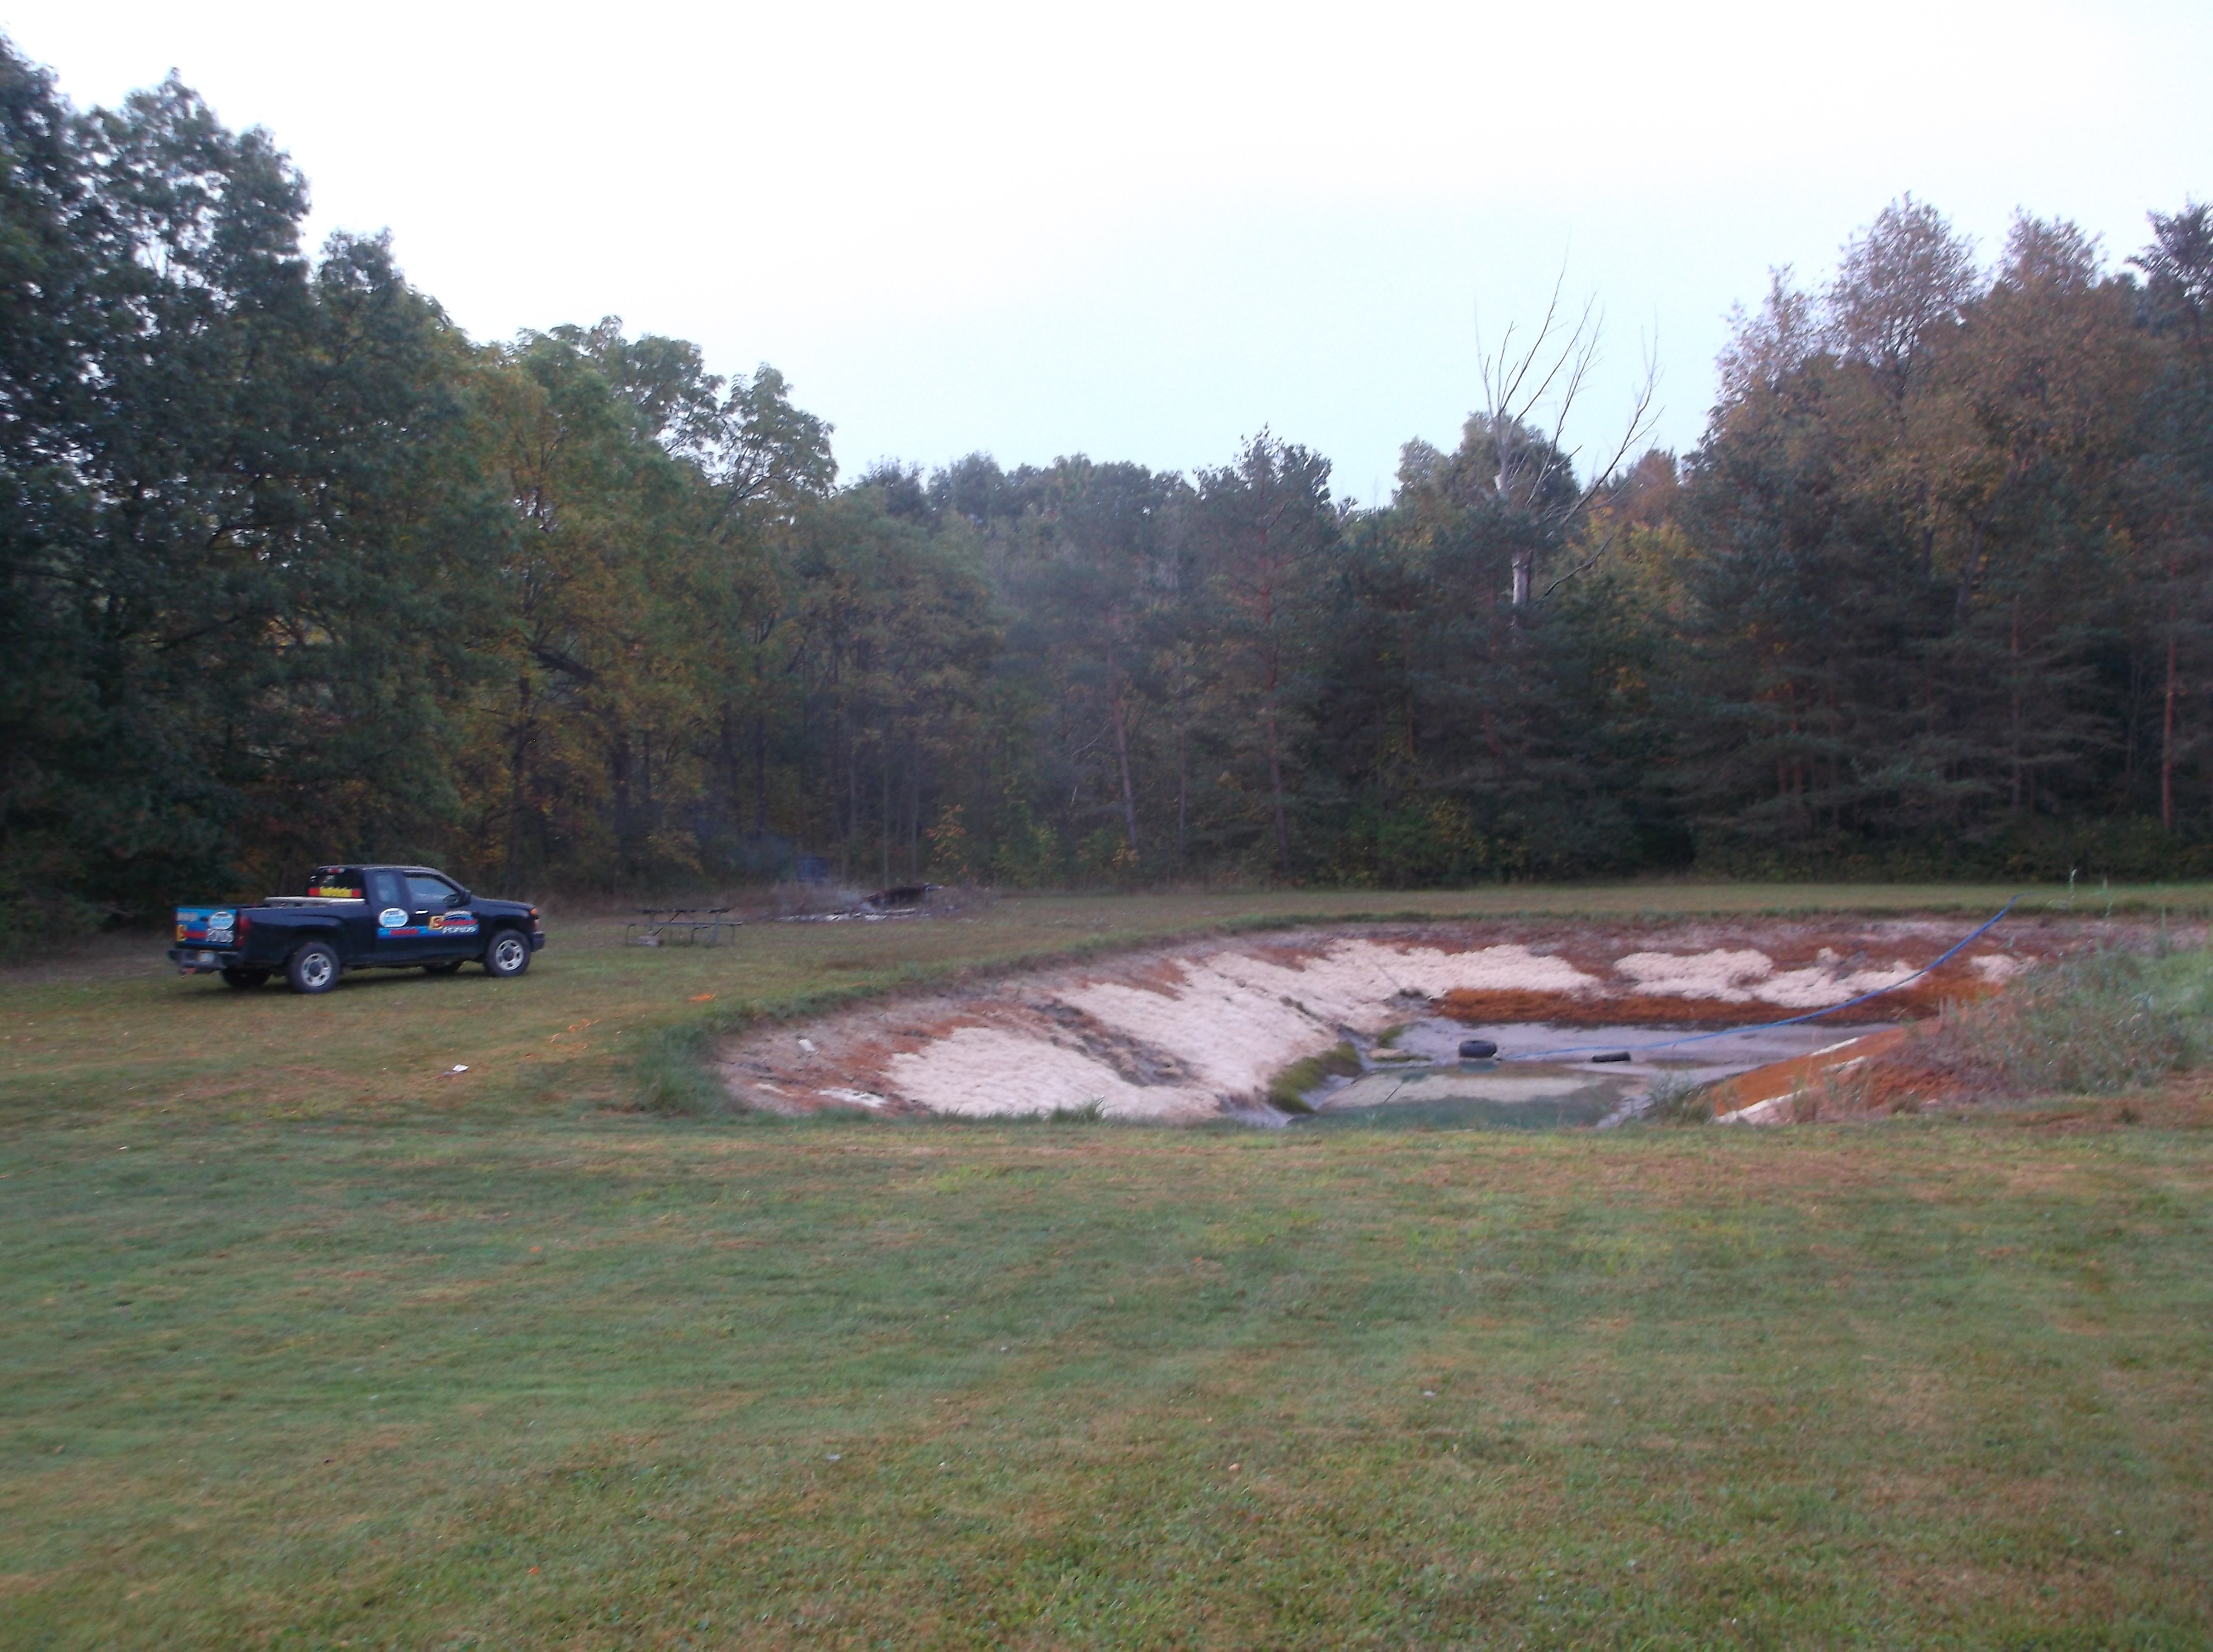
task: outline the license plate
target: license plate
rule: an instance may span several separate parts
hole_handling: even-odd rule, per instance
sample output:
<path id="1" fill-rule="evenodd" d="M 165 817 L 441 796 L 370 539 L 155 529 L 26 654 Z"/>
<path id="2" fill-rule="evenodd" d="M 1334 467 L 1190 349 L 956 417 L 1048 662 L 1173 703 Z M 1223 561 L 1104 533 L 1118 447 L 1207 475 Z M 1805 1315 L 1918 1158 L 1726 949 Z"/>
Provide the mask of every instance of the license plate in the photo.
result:
<path id="1" fill-rule="evenodd" d="M 216 962 L 216 954 L 211 951 L 202 951 L 198 954 L 197 960 L 200 963 L 211 964 Z"/>

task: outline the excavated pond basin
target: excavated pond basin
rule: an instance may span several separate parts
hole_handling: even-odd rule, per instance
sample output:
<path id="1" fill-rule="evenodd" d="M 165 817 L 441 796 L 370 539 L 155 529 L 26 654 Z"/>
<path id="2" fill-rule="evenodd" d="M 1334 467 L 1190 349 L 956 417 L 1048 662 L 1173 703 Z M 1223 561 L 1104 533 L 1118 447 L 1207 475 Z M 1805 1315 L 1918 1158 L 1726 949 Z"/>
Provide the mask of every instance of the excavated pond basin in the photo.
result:
<path id="1" fill-rule="evenodd" d="M 1984 937 L 1936 973 L 1916 976 L 1970 927 L 1952 919 L 1560 926 L 1471 924 L 1339 929 L 1203 942 L 1000 978 L 954 992 L 915 996 L 733 1039 L 722 1050 L 722 1075 L 740 1105 L 789 1113 L 835 1106 L 980 1117 L 1076 1113 L 1168 1124 L 1223 1119 L 1323 1129 L 1363 1120 L 1552 1126 L 1601 1122 L 1671 1071 L 1699 1082 L 1801 1056 L 1938 1003 L 1988 991 L 2067 937 L 2045 920 L 2018 921 Z M 1903 989 L 1820 1022 L 1655 1050 L 1643 1046 L 1823 1009 L 1881 989 Z M 1458 1062 L 1460 1039 L 1491 1036 L 1506 1058 L 1491 1069 Z M 1285 1070 L 1318 1058 L 1348 1071 L 1287 1093 Z M 1573 1046 L 1636 1052 L 1631 1062 L 1593 1064 L 1582 1052 L 1534 1063 L 1513 1058 Z"/>

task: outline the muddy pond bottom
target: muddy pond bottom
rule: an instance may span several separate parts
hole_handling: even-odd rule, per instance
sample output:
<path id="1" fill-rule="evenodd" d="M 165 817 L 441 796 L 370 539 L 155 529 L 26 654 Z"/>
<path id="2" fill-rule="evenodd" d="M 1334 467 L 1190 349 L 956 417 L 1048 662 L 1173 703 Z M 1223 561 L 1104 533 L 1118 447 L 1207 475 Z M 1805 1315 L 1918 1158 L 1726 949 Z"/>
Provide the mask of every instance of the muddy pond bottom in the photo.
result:
<path id="1" fill-rule="evenodd" d="M 1884 1028 L 1859 1026 L 1842 1029 L 1814 1023 L 1783 1027 L 1750 1027 L 1714 1034 L 1637 1027 L 1571 1027 L 1530 1022 L 1476 1027 L 1443 1018 L 1428 1018 L 1405 1027 L 1387 1047 L 1363 1051 L 1363 1071 L 1308 1095 L 1314 1113 L 1291 1121 L 1297 1129 L 1390 1128 L 1553 1130 L 1607 1125 L 1633 1119 L 1658 1083 L 1701 1084 L 1834 1048 Z M 1458 1042 L 1468 1037 L 1486 1037 L 1499 1047 L 1500 1059 L 1457 1060 Z M 1625 1055 L 1627 1061 L 1592 1062 L 1591 1055 Z"/>

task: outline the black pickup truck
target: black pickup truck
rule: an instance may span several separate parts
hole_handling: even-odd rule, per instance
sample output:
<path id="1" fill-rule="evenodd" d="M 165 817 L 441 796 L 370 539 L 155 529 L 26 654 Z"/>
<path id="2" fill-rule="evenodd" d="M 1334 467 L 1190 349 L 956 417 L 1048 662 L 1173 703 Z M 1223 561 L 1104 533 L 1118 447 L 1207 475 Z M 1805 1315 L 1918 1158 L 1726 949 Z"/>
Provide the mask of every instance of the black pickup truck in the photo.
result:
<path id="1" fill-rule="evenodd" d="M 235 989 L 257 988 L 281 971 L 296 991 L 315 995 L 336 986 L 343 970 L 369 967 L 420 967 L 430 973 L 450 973 L 472 960 L 497 978 L 519 977 L 546 942 L 535 906 L 479 898 L 435 869 L 418 866 L 332 865 L 316 868 L 303 895 L 273 895 L 251 906 L 181 906 L 176 909 L 175 941 L 168 955 L 187 974 L 218 973 Z"/>

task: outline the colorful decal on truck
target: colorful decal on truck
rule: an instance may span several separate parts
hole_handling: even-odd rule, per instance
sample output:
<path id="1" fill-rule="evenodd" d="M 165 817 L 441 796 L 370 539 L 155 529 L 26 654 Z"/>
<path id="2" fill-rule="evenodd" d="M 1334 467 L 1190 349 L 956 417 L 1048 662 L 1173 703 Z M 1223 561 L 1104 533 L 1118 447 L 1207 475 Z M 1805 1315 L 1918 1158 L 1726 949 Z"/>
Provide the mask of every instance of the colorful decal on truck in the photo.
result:
<path id="1" fill-rule="evenodd" d="M 455 938 L 471 936 L 479 933 L 479 920 L 473 913 L 463 912 L 430 915 L 422 924 L 408 924 L 406 913 L 395 907 L 379 913 L 379 939 L 409 938 Z"/>
<path id="2" fill-rule="evenodd" d="M 336 884 L 318 883 L 311 886 L 308 893 L 310 897 L 332 899 L 357 900 L 363 899 L 362 888 Z"/>
<path id="3" fill-rule="evenodd" d="M 213 907 L 180 907 L 175 908 L 175 933 L 178 942 L 229 948 L 235 943 L 236 909 Z"/>

